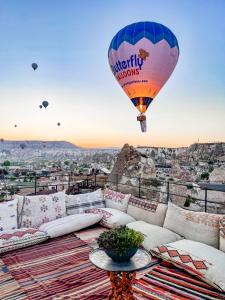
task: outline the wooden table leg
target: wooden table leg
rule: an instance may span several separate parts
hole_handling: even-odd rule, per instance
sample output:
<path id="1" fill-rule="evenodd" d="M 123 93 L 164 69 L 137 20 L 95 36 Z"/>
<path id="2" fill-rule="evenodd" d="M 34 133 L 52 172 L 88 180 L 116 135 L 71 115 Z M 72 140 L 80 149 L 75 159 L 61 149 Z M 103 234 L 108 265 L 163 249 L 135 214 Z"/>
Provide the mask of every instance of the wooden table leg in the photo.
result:
<path id="1" fill-rule="evenodd" d="M 134 281 L 136 276 L 136 272 L 108 272 L 108 275 L 110 279 L 111 285 L 111 291 L 108 297 L 109 300 L 134 300 L 136 299 L 133 294 L 132 285 Z"/>

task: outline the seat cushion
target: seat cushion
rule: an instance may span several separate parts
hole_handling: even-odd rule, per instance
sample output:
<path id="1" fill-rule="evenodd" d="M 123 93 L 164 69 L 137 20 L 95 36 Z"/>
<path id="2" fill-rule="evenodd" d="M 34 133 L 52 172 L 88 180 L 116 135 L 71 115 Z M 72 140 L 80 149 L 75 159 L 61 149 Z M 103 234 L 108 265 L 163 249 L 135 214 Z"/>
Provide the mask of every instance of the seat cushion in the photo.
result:
<path id="1" fill-rule="evenodd" d="M 112 190 L 108 188 L 106 188 L 103 193 L 106 206 L 106 208 L 113 208 L 119 210 L 123 212 L 127 212 L 128 203 L 131 195 L 129 194 L 125 194 L 118 192 Z"/>
<path id="2" fill-rule="evenodd" d="M 9 230 L 3 231 L 5 232 L 0 232 L 0 253 L 2 253 L 21 248 L 40 243 L 48 239 L 50 237 L 44 232 L 42 232 L 37 229 L 33 228 L 20 228 L 22 229 Z"/>
<path id="3" fill-rule="evenodd" d="M 19 227 L 31 227 L 38 228 L 41 224 L 66 216 L 65 195 L 64 191 L 48 195 L 26 196 L 25 197 L 21 196 L 17 196 L 18 202 L 18 212 L 20 216 L 19 219 Z"/>
<path id="4" fill-rule="evenodd" d="M 166 215 L 165 221 L 163 226 L 168 229 L 173 231 L 187 239 L 204 243 L 211 246 L 218 248 L 219 244 L 219 221 L 222 216 L 220 215 L 201 212 L 195 212 L 183 209 L 169 202 L 168 205 L 168 209 Z"/>
<path id="5" fill-rule="evenodd" d="M 223 251 L 224 253 L 225 251 L 225 217 L 224 215 L 223 218 L 222 217 L 219 223 L 220 225 L 219 240 L 219 250 Z"/>
<path id="6" fill-rule="evenodd" d="M 133 217 L 137 220 L 141 220 L 151 224 L 162 226 L 163 226 L 164 221 L 166 214 L 167 209 L 167 205 L 153 201 L 152 201 L 131 196 L 129 200 L 127 211 L 128 214 Z"/>
<path id="7" fill-rule="evenodd" d="M 194 275 L 213 286 L 225 292 L 225 253 L 208 245 L 198 242 L 184 239 L 182 240 L 160 246 L 152 250 L 151 251 L 152 255 L 156 256 L 162 259 L 170 262 L 180 268 L 181 268 Z"/>
<path id="8" fill-rule="evenodd" d="M 86 209 L 93 208 L 104 208 L 105 206 L 105 202 L 103 197 L 103 193 L 101 189 L 99 189 L 93 192 L 83 194 L 71 195 L 67 195 L 65 196 L 66 204 L 67 215 L 70 215 L 80 213 L 84 213 Z"/>
<path id="9" fill-rule="evenodd" d="M 7 201 L 0 203 L 0 231 L 11 230 L 15 229 L 18 227 L 17 222 L 17 207 L 18 201 L 17 199 L 13 199 L 15 200 Z"/>
<path id="10" fill-rule="evenodd" d="M 168 243 L 179 240 L 182 238 L 177 234 L 165 228 L 156 225 L 152 225 L 147 223 L 143 221 L 137 221 L 127 224 L 127 227 L 131 228 L 144 234 L 145 238 L 144 239 L 143 245 L 145 249 L 149 251 L 149 250 L 161 245 L 161 244 Z"/>
<path id="11" fill-rule="evenodd" d="M 135 219 L 127 214 L 119 210 L 111 208 L 95 208 L 93 209 L 89 209 L 85 212 L 90 213 L 94 213 L 103 215 L 102 216 L 102 218 L 99 224 L 107 228 L 116 228 L 127 224 L 135 221 Z"/>
<path id="12" fill-rule="evenodd" d="M 46 232 L 51 238 L 57 237 L 86 228 L 92 225 L 97 223 L 101 220 L 102 216 L 101 214 L 77 214 L 75 215 L 67 216 L 63 218 L 59 219 L 43 224 L 39 227 L 39 230 Z"/>

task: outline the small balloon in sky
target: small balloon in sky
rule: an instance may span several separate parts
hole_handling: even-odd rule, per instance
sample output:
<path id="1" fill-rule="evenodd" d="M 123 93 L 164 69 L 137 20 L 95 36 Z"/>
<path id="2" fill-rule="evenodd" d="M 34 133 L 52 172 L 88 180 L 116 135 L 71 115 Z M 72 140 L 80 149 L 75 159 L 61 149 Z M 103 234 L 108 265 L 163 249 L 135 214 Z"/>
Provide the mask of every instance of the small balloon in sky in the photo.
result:
<path id="1" fill-rule="evenodd" d="M 113 74 L 133 104 L 138 110 L 140 113 L 137 118 L 141 125 L 142 132 L 146 132 L 146 118 L 145 113 L 151 103 L 171 75 L 177 63 L 179 55 L 179 48 L 177 38 L 170 29 L 163 25 L 155 22 L 137 22 L 122 28 L 113 38 L 109 47 L 108 56 L 109 64 Z"/>
<path id="2" fill-rule="evenodd" d="M 37 63 L 32 63 L 32 65 L 31 65 L 34 71 L 38 68 L 38 67 Z"/>
<path id="3" fill-rule="evenodd" d="M 17 124 L 15 124 L 14 127 L 17 128 Z"/>
<path id="4" fill-rule="evenodd" d="M 61 126 L 61 123 L 59 122 L 58 121 L 57 126 Z"/>
<path id="5" fill-rule="evenodd" d="M 48 101 L 43 101 L 42 104 L 43 107 L 46 108 L 48 107 L 49 103 Z"/>
<path id="6" fill-rule="evenodd" d="M 39 108 L 42 109 L 42 105 L 39 105 Z"/>
<path id="7" fill-rule="evenodd" d="M 25 143 L 21 143 L 20 146 L 20 147 L 22 150 L 25 149 L 26 145 Z"/>

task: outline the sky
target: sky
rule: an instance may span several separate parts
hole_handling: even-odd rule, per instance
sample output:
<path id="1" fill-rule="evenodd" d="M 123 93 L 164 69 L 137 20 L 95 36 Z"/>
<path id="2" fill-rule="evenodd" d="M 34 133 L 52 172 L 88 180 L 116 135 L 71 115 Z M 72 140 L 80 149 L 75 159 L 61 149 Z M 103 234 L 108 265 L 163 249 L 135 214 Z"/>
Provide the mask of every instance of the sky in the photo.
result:
<path id="1" fill-rule="evenodd" d="M 174 0 L 76 0 L 0 0 L 0 137 L 6 140 L 65 140 L 82 147 L 119 147 L 126 143 L 136 146 L 161 146 L 170 147 L 187 146 L 195 142 L 225 141 L 225 0 L 192 0 L 186 1 Z M 180 50 L 180 56 L 173 74 L 147 110 L 147 133 L 142 133 L 136 119 L 138 112 L 115 79 L 109 67 L 107 52 L 112 38 L 124 26 L 139 21 L 156 21 L 169 27 L 177 37 Z M 49 107 L 40 109 L 39 104 L 44 100 L 50 101 Z M 34 73 L 31 67 L 32 62 L 38 63 L 39 67 Z M 62 123 L 60 127 L 56 126 L 58 122 Z M 19 125 L 15 129 L 14 124 Z"/>

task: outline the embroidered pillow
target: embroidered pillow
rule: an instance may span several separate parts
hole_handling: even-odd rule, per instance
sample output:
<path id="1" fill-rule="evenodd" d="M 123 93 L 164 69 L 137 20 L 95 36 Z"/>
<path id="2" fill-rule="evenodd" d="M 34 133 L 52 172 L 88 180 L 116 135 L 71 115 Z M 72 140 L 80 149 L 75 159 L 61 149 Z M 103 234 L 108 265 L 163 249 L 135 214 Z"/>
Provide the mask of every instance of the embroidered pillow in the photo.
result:
<path id="1" fill-rule="evenodd" d="M 84 213 L 86 209 L 95 208 L 104 208 L 105 206 L 105 202 L 103 196 L 102 190 L 100 189 L 99 189 L 95 191 L 94 192 L 82 194 L 72 195 L 65 195 L 65 196 L 67 215 L 71 215 L 80 213 Z"/>
<path id="2" fill-rule="evenodd" d="M 178 267 L 183 269 L 192 274 L 211 285 L 225 292 L 225 253 L 205 244 L 189 240 L 184 239 L 179 241 L 160 246 L 150 251 L 152 255 L 160 258 L 173 264 Z"/>
<path id="3" fill-rule="evenodd" d="M 36 228 L 42 224 L 62 217 L 66 216 L 65 195 L 64 191 L 48 195 L 28 196 L 22 197 L 24 196 L 17 196 L 18 202 L 19 223 L 20 227 L 32 227 Z"/>
<path id="4" fill-rule="evenodd" d="M 111 190 L 111 189 L 106 188 L 104 191 L 104 197 L 105 203 L 107 208 L 112 208 L 123 211 L 123 212 L 127 212 L 128 203 L 131 195 L 129 194 L 125 194 Z"/>
<path id="5" fill-rule="evenodd" d="M 219 249 L 224 252 L 225 252 L 225 216 L 223 216 L 220 221 L 220 231 L 219 235 L 220 233 L 219 240 Z"/>
<path id="6" fill-rule="evenodd" d="M 15 229 L 18 227 L 17 224 L 17 208 L 18 200 L 16 199 L 13 200 L 0 203 L 0 232 L 3 231 L 8 230 Z"/>
<path id="7" fill-rule="evenodd" d="M 218 248 L 219 244 L 219 221 L 222 217 L 220 215 L 201 212 L 195 212 L 183 209 L 169 202 L 165 220 L 163 227 L 175 232 L 180 235 L 187 239 L 204 243 L 211 246 Z"/>
<path id="8" fill-rule="evenodd" d="M 135 219 L 127 214 L 123 212 L 116 209 L 110 208 L 92 208 L 94 209 L 90 209 L 86 210 L 86 213 L 90 213 L 101 214 L 102 216 L 102 218 L 100 222 L 100 225 L 107 228 L 116 228 L 127 224 L 135 221 Z"/>
<path id="9" fill-rule="evenodd" d="M 0 253 L 2 253 L 6 252 L 20 248 L 26 247 L 32 245 L 37 244 L 46 240 L 49 238 L 47 234 L 36 229 L 32 228 L 22 228 L 24 229 L 9 230 L 2 232 L 0 232 Z"/>
<path id="10" fill-rule="evenodd" d="M 164 221 L 166 214 L 167 209 L 167 205 L 153 201 L 142 199 L 132 196 L 131 196 L 128 203 L 127 213 L 131 216 L 135 218 L 137 220 L 145 221 L 146 222 L 154 225 L 163 226 Z"/>

